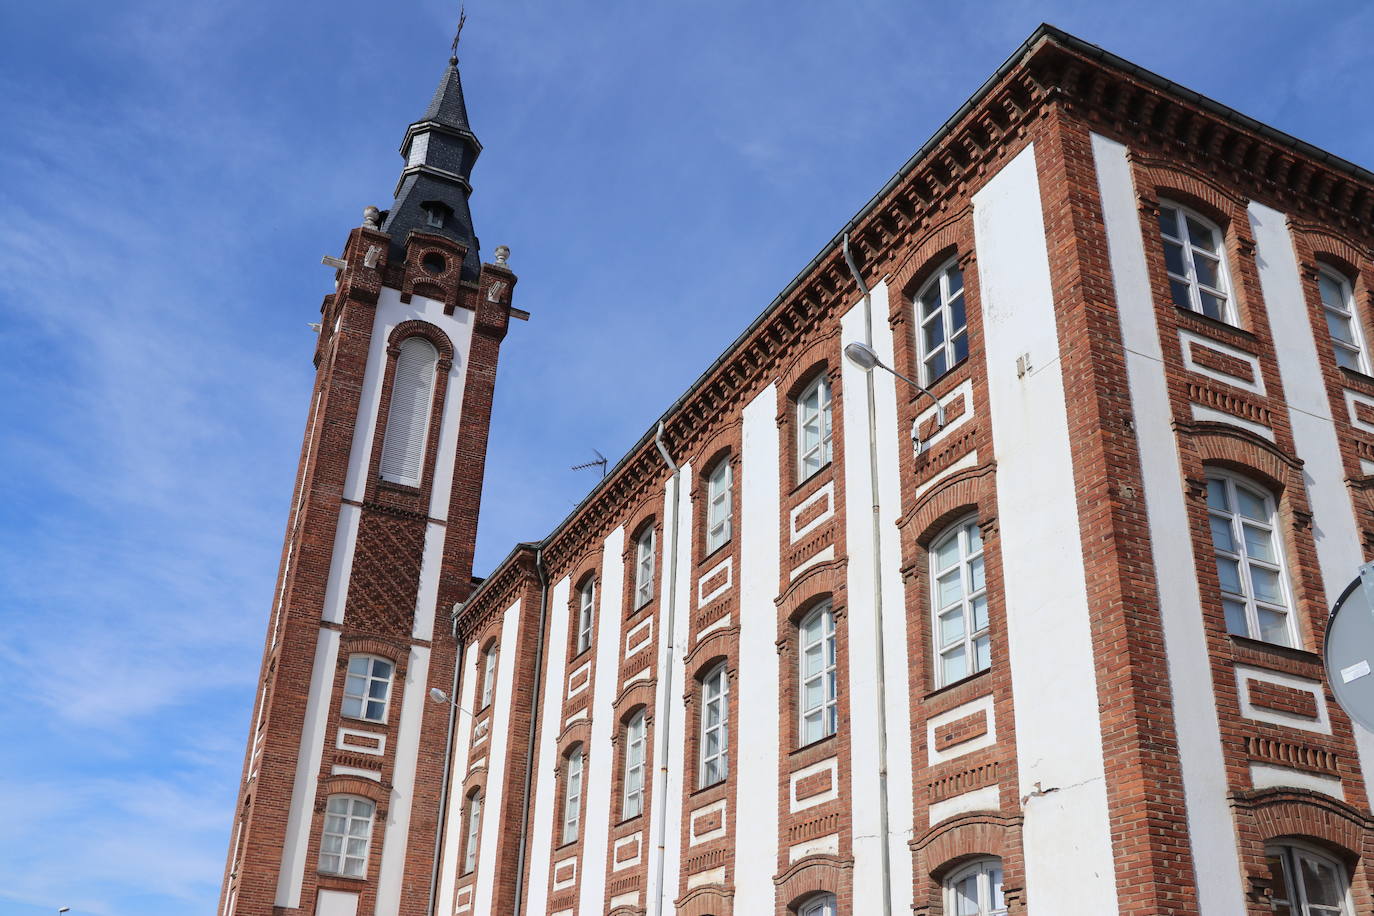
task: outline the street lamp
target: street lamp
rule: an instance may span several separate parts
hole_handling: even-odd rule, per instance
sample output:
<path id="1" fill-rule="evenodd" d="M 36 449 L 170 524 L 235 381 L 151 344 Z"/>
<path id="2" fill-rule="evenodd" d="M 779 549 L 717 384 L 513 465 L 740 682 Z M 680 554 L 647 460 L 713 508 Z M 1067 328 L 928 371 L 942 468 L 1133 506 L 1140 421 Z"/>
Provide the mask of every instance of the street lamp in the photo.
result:
<path id="1" fill-rule="evenodd" d="M 871 372 L 876 368 L 881 368 L 910 385 L 931 398 L 935 403 L 937 419 L 937 430 L 945 425 L 945 413 L 944 406 L 932 392 L 917 382 L 905 376 L 883 363 L 876 351 L 869 344 L 859 341 L 854 341 L 847 344 L 843 350 L 845 357 L 865 372 Z M 922 453 L 925 446 L 919 437 L 917 424 L 913 422 L 911 436 L 916 456 Z"/>

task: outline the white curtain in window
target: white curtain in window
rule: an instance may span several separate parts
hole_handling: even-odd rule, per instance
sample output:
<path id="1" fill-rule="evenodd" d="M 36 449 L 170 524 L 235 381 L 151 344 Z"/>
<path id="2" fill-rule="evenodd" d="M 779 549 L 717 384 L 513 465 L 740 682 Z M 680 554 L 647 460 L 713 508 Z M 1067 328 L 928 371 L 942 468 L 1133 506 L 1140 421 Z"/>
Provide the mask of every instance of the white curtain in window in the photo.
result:
<path id="1" fill-rule="evenodd" d="M 418 487 L 422 472 L 438 352 L 430 342 L 420 337 L 410 337 L 402 343 L 396 365 L 379 473 L 384 480 Z"/>

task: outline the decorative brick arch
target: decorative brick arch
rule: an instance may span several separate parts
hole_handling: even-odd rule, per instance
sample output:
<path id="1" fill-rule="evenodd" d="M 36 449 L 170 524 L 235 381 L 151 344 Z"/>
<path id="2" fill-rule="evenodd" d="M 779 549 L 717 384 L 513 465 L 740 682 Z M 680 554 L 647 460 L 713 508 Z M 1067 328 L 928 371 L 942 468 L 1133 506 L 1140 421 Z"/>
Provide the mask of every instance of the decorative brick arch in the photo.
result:
<path id="1" fill-rule="evenodd" d="M 724 662 L 730 679 L 734 681 L 737 671 L 737 665 L 735 649 L 740 630 L 738 624 L 714 630 L 707 636 L 696 643 L 685 658 L 685 665 L 688 695 L 694 694 L 703 676 L 719 663 Z"/>
<path id="2" fill-rule="evenodd" d="M 784 593 L 776 599 L 780 619 L 794 626 L 818 601 L 828 598 L 832 604 L 832 610 L 838 620 L 844 616 L 845 602 L 845 571 L 847 567 L 847 559 L 839 558 L 814 565 L 792 582 Z"/>
<path id="3" fill-rule="evenodd" d="M 893 272 L 890 287 L 892 293 L 891 310 L 905 308 L 907 303 L 930 276 L 933 270 L 961 253 L 971 254 L 973 233 L 972 208 L 968 206 L 946 218 L 943 222 L 929 228 Z"/>
<path id="4" fill-rule="evenodd" d="M 560 761 L 564 758 L 573 745 L 581 743 L 584 747 L 584 753 L 590 743 L 591 733 L 591 724 L 589 718 L 582 718 L 566 726 L 558 736 L 556 742 Z"/>
<path id="5" fill-rule="evenodd" d="M 438 350 L 441 368 L 446 370 L 452 366 L 452 362 L 455 358 L 455 349 L 448 335 L 437 326 L 429 322 L 417 319 L 410 319 L 397 324 L 388 335 L 387 342 L 388 353 L 392 355 L 393 349 L 399 352 L 399 347 L 407 338 L 419 336 L 427 340 Z"/>
<path id="6" fill-rule="evenodd" d="M 1357 283 L 1360 273 L 1370 265 L 1370 255 L 1343 236 L 1337 234 L 1326 227 L 1294 221 L 1290 217 L 1290 225 L 1306 244 L 1317 261 L 1326 263 L 1347 273 L 1352 283 Z"/>
<path id="7" fill-rule="evenodd" d="M 909 513 L 899 523 L 904 530 L 909 532 L 913 547 L 924 548 L 959 516 L 976 512 L 981 524 L 988 525 L 996 516 L 995 493 L 994 489 L 996 465 L 994 461 L 980 466 L 957 472 L 945 478 L 917 499 Z"/>
<path id="8" fill-rule="evenodd" d="M 1235 816 L 1247 893 L 1251 900 L 1266 901 L 1269 888 L 1269 872 L 1264 854 L 1265 844 L 1281 838 L 1292 838 L 1310 841 L 1343 861 L 1351 873 L 1351 891 L 1357 899 L 1368 899 L 1370 890 L 1368 868 L 1358 868 L 1368 860 L 1366 838 L 1374 825 L 1374 820 L 1354 806 L 1320 792 L 1296 788 L 1276 788 L 1237 792 L 1230 797 Z"/>
<path id="9" fill-rule="evenodd" d="M 654 703 L 657 683 L 657 678 L 652 676 L 638 681 L 625 687 L 613 702 L 613 707 L 616 711 L 617 722 L 623 724 L 631 712 L 642 707 L 646 712 L 646 720 L 650 720 Z"/>
<path id="10" fill-rule="evenodd" d="M 1158 210 L 1158 198 L 1162 197 L 1195 209 L 1204 216 L 1218 223 L 1224 231 L 1244 214 L 1245 200 L 1203 174 L 1192 170 L 1178 160 L 1159 160 L 1136 153 L 1131 156 L 1137 167 L 1137 175 L 1145 180 L 1136 186 L 1150 189 L 1149 199 L 1142 193 L 1142 201 Z"/>
<path id="11" fill-rule="evenodd" d="M 919 916 L 935 916 L 943 911 L 943 879 L 974 858 L 995 857 L 1003 862 L 1003 889 L 1010 914 L 1025 914 L 1024 879 L 1022 871 L 1022 817 L 990 811 L 975 811 L 957 815 L 935 825 L 910 843 L 915 858 L 916 896 L 913 912 Z"/>
<path id="12" fill-rule="evenodd" d="M 1204 466 L 1214 466 L 1233 470 L 1256 479 L 1267 485 L 1279 495 L 1300 499 L 1305 510 L 1306 501 L 1302 478 L 1302 461 L 1280 449 L 1277 445 L 1256 434 L 1227 423 L 1207 422 L 1177 423 L 1178 431 L 1190 438 Z M 1205 483 L 1201 483 L 1202 488 L 1205 493 Z"/>
<path id="13" fill-rule="evenodd" d="M 720 886 L 707 885 L 692 889 L 679 899 L 676 906 L 678 916 L 731 916 L 733 912 L 733 889 Z"/>
<path id="14" fill-rule="evenodd" d="M 329 797 L 337 795 L 353 795 L 368 799 L 376 805 L 375 823 L 383 823 L 390 794 L 390 785 L 355 775 L 331 775 L 321 779 L 316 797 L 315 809 L 318 814 L 324 812 Z"/>
<path id="15" fill-rule="evenodd" d="M 817 854 L 803 857 L 773 879 L 777 890 L 777 898 L 782 906 L 778 913 L 791 914 L 809 897 L 819 893 L 830 893 L 841 899 L 850 896 L 853 864 L 851 860 L 828 854 Z"/>
<path id="16" fill-rule="evenodd" d="M 393 679 L 393 686 L 399 685 L 403 678 L 409 658 L 409 647 L 397 642 L 372 636 L 345 635 L 340 638 L 337 667 L 346 669 L 349 657 L 360 654 L 373 655 L 390 661 L 395 666 L 395 675 Z"/>

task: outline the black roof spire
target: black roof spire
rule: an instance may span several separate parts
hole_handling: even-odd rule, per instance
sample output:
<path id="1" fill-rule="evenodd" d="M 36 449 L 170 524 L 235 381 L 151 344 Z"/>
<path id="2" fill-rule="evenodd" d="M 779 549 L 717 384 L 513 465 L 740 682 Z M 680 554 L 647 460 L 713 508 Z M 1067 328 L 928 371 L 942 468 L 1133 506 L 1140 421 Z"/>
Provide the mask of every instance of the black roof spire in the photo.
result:
<path id="1" fill-rule="evenodd" d="M 469 248 L 463 270 L 464 278 L 475 279 L 480 268 L 477 238 L 473 230 L 468 200 L 471 193 L 470 174 L 481 148 L 468 120 L 456 53 L 458 42 L 465 19 L 465 12 L 460 18 L 451 57 L 427 108 L 421 118 L 409 126 L 400 149 L 405 164 L 394 193 L 395 201 L 381 229 L 392 235 L 393 255 L 401 255 L 410 231 L 438 234 L 459 242 Z"/>

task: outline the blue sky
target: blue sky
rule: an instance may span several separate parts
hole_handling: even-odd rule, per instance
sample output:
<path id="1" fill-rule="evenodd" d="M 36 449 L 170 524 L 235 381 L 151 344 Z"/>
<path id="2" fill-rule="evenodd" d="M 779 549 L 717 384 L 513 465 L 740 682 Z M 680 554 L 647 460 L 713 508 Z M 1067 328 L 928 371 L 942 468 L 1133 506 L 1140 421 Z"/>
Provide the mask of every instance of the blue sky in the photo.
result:
<path id="1" fill-rule="evenodd" d="M 454 4 L 133 0 L 113 3 L 10 3 L 0 16 L 0 545 L 0 657 L 8 699 L 0 755 L 0 914 L 176 914 L 213 912 L 310 383 L 313 322 L 332 278 L 319 256 L 336 253 L 366 204 L 388 205 L 405 125 L 421 113 L 446 61 Z M 472 0 L 462 57 L 470 115 L 486 150 L 474 173 L 473 211 L 485 254 L 506 243 L 521 279 L 515 302 L 534 318 L 513 328 L 502 350 L 476 570 L 485 574 L 517 540 L 542 537 L 596 481 L 596 471 L 569 472 L 596 448 L 615 460 L 1042 19 L 1366 167 L 1374 166 L 1372 7 L 1354 3 L 1071 3 L 578 2 Z"/>

